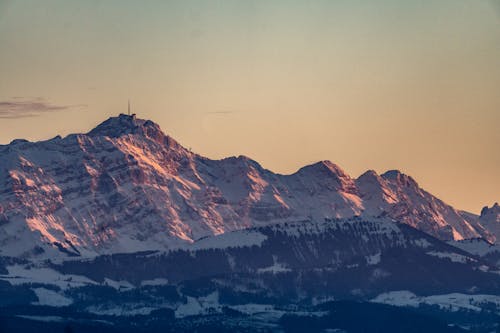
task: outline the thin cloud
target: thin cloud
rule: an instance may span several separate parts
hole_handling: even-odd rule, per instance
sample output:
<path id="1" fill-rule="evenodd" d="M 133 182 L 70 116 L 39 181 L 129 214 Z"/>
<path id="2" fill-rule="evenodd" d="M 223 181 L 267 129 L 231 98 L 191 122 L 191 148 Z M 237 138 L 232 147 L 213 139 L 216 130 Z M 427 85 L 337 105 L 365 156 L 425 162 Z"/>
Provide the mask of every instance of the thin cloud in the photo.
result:
<path id="1" fill-rule="evenodd" d="M 40 116 L 45 113 L 64 111 L 70 111 L 79 108 L 87 107 L 83 104 L 77 105 L 56 105 L 51 103 L 40 97 L 12 97 L 8 100 L 0 101 L 0 118 L 5 119 L 13 119 L 35 117 Z"/>
<path id="2" fill-rule="evenodd" d="M 208 114 L 223 114 L 221 115 L 228 114 L 232 114 L 236 112 L 237 111 L 226 111 L 220 110 L 222 111 L 217 111 L 205 112 Z"/>

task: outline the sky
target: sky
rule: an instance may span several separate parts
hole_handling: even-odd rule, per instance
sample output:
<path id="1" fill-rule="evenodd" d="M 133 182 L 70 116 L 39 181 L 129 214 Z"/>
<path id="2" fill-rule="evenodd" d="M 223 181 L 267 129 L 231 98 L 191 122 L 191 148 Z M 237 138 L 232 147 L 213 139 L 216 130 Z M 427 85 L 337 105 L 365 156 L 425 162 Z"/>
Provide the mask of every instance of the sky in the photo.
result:
<path id="1" fill-rule="evenodd" d="M 370 168 L 380 173 L 396 168 L 412 176 L 424 188 L 457 208 L 479 213 L 482 207 L 500 200 L 500 0 L 446 0 L 424 1 L 382 0 L 296 1 L 292 0 L 246 1 L 144 1 L 0 0 L 0 145 L 17 138 L 40 140 L 76 132 L 86 132 L 107 118 L 127 111 L 127 98 L 138 117 L 154 120 L 168 134 L 197 153 L 212 158 L 245 155 L 257 160 L 263 167 L 279 173 L 292 173 L 302 166 L 321 160 L 331 160 L 355 178 Z"/>

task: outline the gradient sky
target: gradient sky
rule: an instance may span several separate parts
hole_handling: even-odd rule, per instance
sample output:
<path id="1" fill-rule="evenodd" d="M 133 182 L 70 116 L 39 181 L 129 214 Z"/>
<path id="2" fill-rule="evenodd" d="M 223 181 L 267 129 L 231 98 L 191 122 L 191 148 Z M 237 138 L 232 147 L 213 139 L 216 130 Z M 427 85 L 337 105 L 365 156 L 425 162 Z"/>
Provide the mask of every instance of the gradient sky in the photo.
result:
<path id="1" fill-rule="evenodd" d="M 266 168 L 282 173 L 291 173 L 306 164 L 325 159 L 331 160 L 355 177 L 368 169 L 384 172 L 389 169 L 399 169 L 411 175 L 426 189 L 456 207 L 478 213 L 481 207 L 500 200 L 500 4 L 497 0 L 404 1 L 400 0 L 360 1 L 112 1 L 0 1 L 0 143 L 5 144 L 16 138 L 39 140 L 75 132 L 85 132 L 108 117 L 126 111 L 128 97 L 138 117 L 152 119 L 182 144 L 207 157 L 216 158 L 242 154 L 254 158 Z"/>

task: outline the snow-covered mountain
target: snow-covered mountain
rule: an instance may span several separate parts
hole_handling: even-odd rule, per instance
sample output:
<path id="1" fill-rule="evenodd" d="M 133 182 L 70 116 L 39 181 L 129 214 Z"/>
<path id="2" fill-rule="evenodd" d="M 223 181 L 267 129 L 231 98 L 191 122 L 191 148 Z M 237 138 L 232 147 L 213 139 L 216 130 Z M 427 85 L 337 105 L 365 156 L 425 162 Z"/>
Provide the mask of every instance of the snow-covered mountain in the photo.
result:
<path id="1" fill-rule="evenodd" d="M 500 238 L 500 207 L 498 203 L 495 203 L 491 208 L 487 206 L 483 207 L 479 216 L 468 212 L 462 211 L 460 213 L 481 235 L 485 239 L 492 243 L 498 242 Z"/>
<path id="2" fill-rule="evenodd" d="M 35 331 L 150 332 L 228 331 L 305 331 L 312 320 L 317 332 L 355 326 L 362 322 L 364 327 L 355 331 L 371 331 L 377 313 L 392 319 L 379 324 L 380 330 L 397 332 L 418 326 L 422 332 L 463 332 L 459 325 L 485 333 L 495 330 L 500 316 L 500 250 L 493 243 L 498 217 L 498 205 L 484 209 L 480 216 L 458 211 L 420 188 L 412 178 L 395 170 L 379 175 L 370 170 L 355 180 L 330 161 L 323 161 L 304 167 L 290 175 L 275 174 L 245 156 L 214 160 L 193 153 L 162 132 L 156 123 L 131 116 L 121 115 L 109 119 L 86 134 L 76 134 L 40 142 L 17 140 L 0 148 L 0 331 L 30 332 Z M 401 307 L 411 307 L 412 311 L 404 312 Z M 400 323 L 394 320 L 406 314 Z"/>
<path id="3" fill-rule="evenodd" d="M 134 116 L 121 115 L 107 120 L 86 134 L 75 134 L 39 142 L 16 140 L 7 145 L 0 146 L 0 255 L 48 257 L 61 252 L 75 256 L 90 256 L 107 253 L 175 248 L 203 237 L 271 223 L 302 220 L 310 221 L 358 216 L 386 216 L 419 229 L 443 240 L 453 240 L 489 236 L 490 222 L 481 224 L 485 229 L 480 228 L 452 207 L 420 188 L 412 178 L 398 171 L 389 171 L 380 175 L 370 170 L 355 180 L 332 162 L 324 161 L 304 167 L 291 175 L 280 175 L 265 169 L 256 162 L 243 156 L 212 160 L 193 153 L 162 132 L 158 125 L 151 121 L 139 119 Z"/>
<path id="4" fill-rule="evenodd" d="M 483 208 L 479 217 L 479 224 L 489 231 L 490 233 L 494 235 L 496 241 L 500 239 L 500 205 L 496 202 L 491 208 L 487 207 Z"/>

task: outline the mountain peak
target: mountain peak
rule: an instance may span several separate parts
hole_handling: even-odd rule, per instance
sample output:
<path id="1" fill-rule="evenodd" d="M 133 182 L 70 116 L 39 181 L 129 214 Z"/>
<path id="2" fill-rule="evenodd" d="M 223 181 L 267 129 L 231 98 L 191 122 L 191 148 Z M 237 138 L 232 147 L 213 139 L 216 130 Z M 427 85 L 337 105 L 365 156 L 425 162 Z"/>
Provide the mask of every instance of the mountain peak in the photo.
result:
<path id="1" fill-rule="evenodd" d="M 162 145 L 166 145 L 171 148 L 187 150 L 179 144 L 179 143 L 169 136 L 163 133 L 159 125 L 150 120 L 137 118 L 135 114 L 129 115 L 121 114 L 118 116 L 109 118 L 86 134 L 90 136 L 103 136 L 112 138 L 116 138 L 128 135 L 135 135 L 149 139 Z"/>
<path id="2" fill-rule="evenodd" d="M 497 202 L 493 204 L 491 208 L 487 206 L 483 207 L 483 208 L 480 215 L 483 217 L 487 215 L 500 215 L 500 206 Z"/>
<path id="3" fill-rule="evenodd" d="M 392 169 L 394 170 L 389 170 L 382 174 L 382 177 L 385 178 L 395 178 L 406 175 L 400 171 L 396 169 Z"/>
<path id="4" fill-rule="evenodd" d="M 156 136 L 160 133 L 163 134 L 159 126 L 151 120 L 138 119 L 135 114 L 129 115 L 121 114 L 118 116 L 109 118 L 100 124 L 87 134 L 91 136 L 99 136 L 118 137 L 129 134 L 147 134 Z"/>
<path id="5" fill-rule="evenodd" d="M 388 204 L 394 204 L 398 201 L 395 193 L 391 190 L 386 181 L 386 180 L 379 175 L 373 170 L 368 170 L 357 178 L 355 182 L 358 187 L 361 197 L 366 201 L 365 208 L 369 213 L 376 215 L 376 212 L 379 212 L 381 207 Z"/>
<path id="6" fill-rule="evenodd" d="M 377 171 L 372 170 L 368 170 L 358 177 L 358 180 L 368 179 L 372 180 L 371 179 L 375 180 L 376 178 L 377 180 L 381 178 L 380 177 L 376 172 Z"/>
<path id="7" fill-rule="evenodd" d="M 308 172 L 312 171 L 319 172 L 323 174 L 333 174 L 339 177 L 349 177 L 339 166 L 328 160 L 323 160 L 303 167 L 297 172 L 301 173 Z"/>
<path id="8" fill-rule="evenodd" d="M 379 175 L 373 170 L 369 170 L 360 175 L 356 180 L 356 184 L 361 188 L 363 188 L 368 187 L 369 191 L 372 191 L 377 188 L 378 189 L 382 189 L 386 187 L 387 187 L 385 179 L 383 178 Z"/>
<path id="9" fill-rule="evenodd" d="M 388 181 L 392 181 L 404 186 L 418 188 L 418 185 L 416 181 L 411 177 L 405 174 L 398 170 L 390 170 L 381 175 L 382 178 Z"/>
<path id="10" fill-rule="evenodd" d="M 343 170 L 337 165 L 327 160 L 323 160 L 310 165 L 305 166 L 298 170 L 294 175 L 310 180 L 312 180 L 321 186 L 329 186 L 326 184 L 330 184 L 331 188 L 335 188 L 343 192 L 356 193 L 356 187 L 352 178 Z"/>

